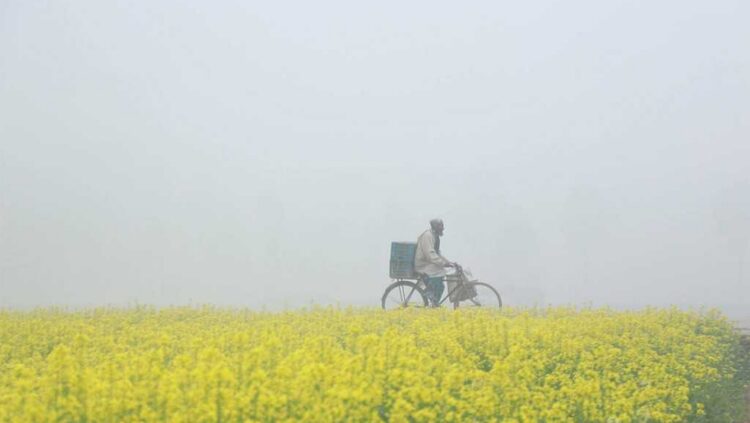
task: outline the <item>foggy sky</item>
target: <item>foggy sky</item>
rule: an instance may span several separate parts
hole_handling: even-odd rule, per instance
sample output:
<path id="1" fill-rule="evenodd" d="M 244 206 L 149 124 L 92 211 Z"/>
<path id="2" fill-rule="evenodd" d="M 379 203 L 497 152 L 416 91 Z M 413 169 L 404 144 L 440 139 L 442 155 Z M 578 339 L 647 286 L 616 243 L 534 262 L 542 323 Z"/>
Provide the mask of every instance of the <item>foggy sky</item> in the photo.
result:
<path id="1" fill-rule="evenodd" d="M 750 25 L 750 5 L 743 1 L 403 2 L 87 1 L 0 1 L 0 306 L 217 303 L 275 308 L 312 304 L 377 305 L 388 280 L 389 242 L 416 239 L 434 216 L 445 219 L 444 253 L 498 288 L 507 304 L 708 305 L 739 311 L 750 303 Z"/>

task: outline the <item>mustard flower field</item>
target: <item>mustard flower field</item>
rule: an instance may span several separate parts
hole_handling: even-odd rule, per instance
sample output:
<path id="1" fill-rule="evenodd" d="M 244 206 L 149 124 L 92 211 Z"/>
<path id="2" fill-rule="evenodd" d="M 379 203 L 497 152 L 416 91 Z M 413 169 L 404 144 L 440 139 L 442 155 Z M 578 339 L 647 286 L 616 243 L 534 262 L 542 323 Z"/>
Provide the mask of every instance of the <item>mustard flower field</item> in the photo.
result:
<path id="1" fill-rule="evenodd" d="M 0 422 L 176 422 L 379 421 L 402 422 L 463 421 L 546 422 L 742 422 L 748 370 L 746 354 L 733 327 L 719 313 L 654 309 L 632 312 L 591 309 L 552 308 L 525 310 L 409 310 L 386 312 L 380 310 L 322 308 L 276 313 L 209 307 L 156 308 L 138 307 L 123 309 L 0 311 Z"/>

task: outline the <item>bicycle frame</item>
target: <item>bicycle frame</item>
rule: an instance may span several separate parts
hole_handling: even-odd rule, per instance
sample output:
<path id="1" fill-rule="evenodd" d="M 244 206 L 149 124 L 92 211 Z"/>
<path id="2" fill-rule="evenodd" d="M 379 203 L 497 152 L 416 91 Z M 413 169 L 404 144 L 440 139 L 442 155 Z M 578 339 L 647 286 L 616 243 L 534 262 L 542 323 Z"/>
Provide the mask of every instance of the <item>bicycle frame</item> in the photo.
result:
<path id="1" fill-rule="evenodd" d="M 464 282 L 460 280 L 453 289 L 448 292 L 438 303 L 437 305 L 440 306 L 446 301 L 450 298 L 450 297 L 456 290 L 461 288 L 464 284 Z M 410 292 L 406 295 L 404 299 L 404 303 L 408 303 L 416 289 L 417 288 L 411 288 Z M 423 277 L 418 280 L 424 282 Z M 409 280 L 407 279 L 399 279 L 396 281 L 403 280 Z"/>
<path id="2" fill-rule="evenodd" d="M 439 301 L 437 305 L 440 306 L 447 300 L 451 297 L 451 295 L 459 289 L 463 287 L 465 278 L 463 276 L 463 271 L 461 267 L 457 267 L 457 275 L 461 276 L 458 283 L 456 283 L 455 287 L 451 290 Z M 424 276 L 417 279 L 422 282 L 426 285 L 426 281 L 427 277 Z M 414 290 L 413 288 L 407 297 L 406 301 L 408 302 Z M 445 283 L 445 280 L 442 281 Z"/>
<path id="3" fill-rule="evenodd" d="M 438 306 L 442 305 L 443 303 L 451 297 L 451 295 L 459 289 L 462 288 L 465 283 L 465 278 L 463 273 L 463 269 L 459 266 L 456 273 L 461 277 L 452 290 L 451 290 L 439 301 Z M 444 282 L 445 284 L 445 279 Z"/>
<path id="4" fill-rule="evenodd" d="M 464 281 L 462 279 L 461 281 L 457 283 L 455 287 L 449 292 L 446 294 L 445 295 L 443 299 L 438 303 L 438 305 L 442 305 L 456 290 L 460 288 L 464 285 Z"/>

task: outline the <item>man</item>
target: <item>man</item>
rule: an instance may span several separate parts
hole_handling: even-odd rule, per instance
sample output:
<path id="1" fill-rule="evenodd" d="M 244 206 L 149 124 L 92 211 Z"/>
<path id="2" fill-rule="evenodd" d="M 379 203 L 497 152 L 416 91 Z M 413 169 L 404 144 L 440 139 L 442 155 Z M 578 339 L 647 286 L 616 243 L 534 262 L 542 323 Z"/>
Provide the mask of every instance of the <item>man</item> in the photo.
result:
<path id="1" fill-rule="evenodd" d="M 444 232 L 444 222 L 440 219 L 434 219 L 430 221 L 430 229 L 421 234 L 418 239 L 415 260 L 415 271 L 427 275 L 426 284 L 426 289 L 428 298 L 433 306 L 437 306 L 444 290 L 443 280 L 446 274 L 445 267 L 453 267 L 456 265 L 441 255 L 440 250 L 440 238 Z"/>

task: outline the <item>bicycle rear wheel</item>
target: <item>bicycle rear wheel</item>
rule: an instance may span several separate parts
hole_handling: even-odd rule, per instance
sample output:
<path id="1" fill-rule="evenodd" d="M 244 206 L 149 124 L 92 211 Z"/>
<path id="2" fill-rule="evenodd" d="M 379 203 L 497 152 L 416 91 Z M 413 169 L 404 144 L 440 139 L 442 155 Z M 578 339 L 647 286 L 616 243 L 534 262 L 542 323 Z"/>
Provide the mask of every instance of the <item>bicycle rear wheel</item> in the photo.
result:
<path id="1" fill-rule="evenodd" d="M 403 280 L 399 280 L 387 287 L 382 297 L 381 302 L 382 308 L 385 310 L 398 309 L 410 307 L 425 308 L 428 306 L 427 296 L 422 289 L 418 287 L 416 283 Z"/>
<path id="2" fill-rule="evenodd" d="M 473 297 L 453 304 L 455 308 L 461 307 L 462 308 L 475 308 L 479 307 L 490 308 L 502 308 L 502 301 L 498 292 L 491 285 L 481 282 L 467 282 L 467 288 L 472 288 L 476 291 L 477 295 Z"/>

